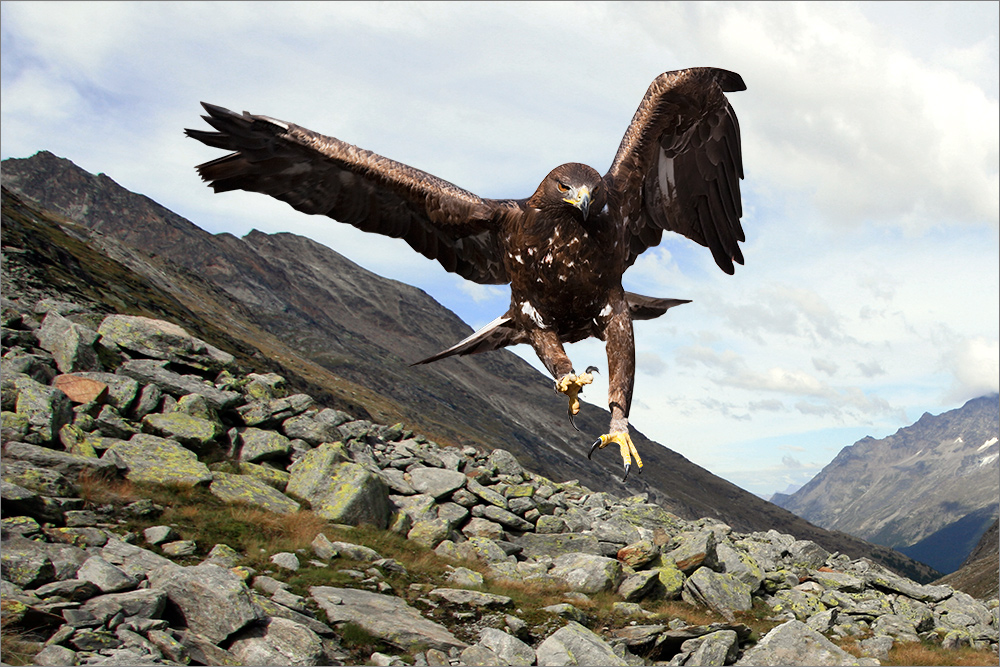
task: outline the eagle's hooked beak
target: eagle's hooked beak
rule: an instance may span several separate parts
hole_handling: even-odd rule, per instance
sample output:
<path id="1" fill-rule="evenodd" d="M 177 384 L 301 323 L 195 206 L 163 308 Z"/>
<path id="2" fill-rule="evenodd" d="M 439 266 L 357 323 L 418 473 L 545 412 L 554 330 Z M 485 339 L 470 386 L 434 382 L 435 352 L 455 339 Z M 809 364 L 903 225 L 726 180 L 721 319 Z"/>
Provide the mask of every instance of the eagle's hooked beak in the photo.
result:
<path id="1" fill-rule="evenodd" d="M 585 221 L 588 216 L 591 199 L 590 191 L 588 187 L 584 185 L 577 189 L 573 190 L 570 196 L 562 200 L 578 208 L 582 214 Z"/>

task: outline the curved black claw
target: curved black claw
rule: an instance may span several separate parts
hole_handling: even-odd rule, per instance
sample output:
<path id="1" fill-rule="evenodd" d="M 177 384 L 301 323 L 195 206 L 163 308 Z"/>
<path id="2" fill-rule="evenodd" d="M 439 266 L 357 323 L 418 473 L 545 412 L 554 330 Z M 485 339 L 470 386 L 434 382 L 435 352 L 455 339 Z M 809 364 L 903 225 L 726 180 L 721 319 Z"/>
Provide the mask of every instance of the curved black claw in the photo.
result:
<path id="1" fill-rule="evenodd" d="M 579 432 L 582 432 L 579 428 L 575 423 L 574 415 L 573 414 L 571 410 L 568 410 L 568 417 L 572 427 Z"/>
<path id="2" fill-rule="evenodd" d="M 629 475 L 631 467 L 631 464 L 625 464 L 624 468 L 625 470 L 625 474 L 622 480 L 622 483 L 626 481 Z M 641 468 L 640 471 L 641 473 Z"/>
<path id="3" fill-rule="evenodd" d="M 591 460 L 591 457 L 594 452 L 598 449 L 601 444 L 601 439 L 599 438 L 592 446 L 588 454 L 588 460 Z"/>
<path id="4" fill-rule="evenodd" d="M 585 373 L 590 373 L 599 372 L 599 369 L 595 366 L 590 366 L 586 367 Z"/>

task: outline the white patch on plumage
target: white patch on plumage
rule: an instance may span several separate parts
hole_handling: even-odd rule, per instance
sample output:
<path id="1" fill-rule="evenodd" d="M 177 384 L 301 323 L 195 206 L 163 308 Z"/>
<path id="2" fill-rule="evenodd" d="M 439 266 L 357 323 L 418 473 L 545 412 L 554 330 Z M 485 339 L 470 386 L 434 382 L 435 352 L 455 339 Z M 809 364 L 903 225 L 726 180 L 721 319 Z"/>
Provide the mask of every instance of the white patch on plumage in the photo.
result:
<path id="1" fill-rule="evenodd" d="M 670 201 L 674 198 L 675 179 L 674 164 L 674 159 L 667 157 L 665 152 L 661 147 L 658 162 L 658 182 L 661 193 Z"/>
<path id="2" fill-rule="evenodd" d="M 543 258 L 543 262 L 548 264 L 552 264 L 554 258 L 552 253 L 550 252 Z"/>
<path id="3" fill-rule="evenodd" d="M 546 328 L 544 323 L 540 315 L 534 307 L 528 302 L 526 301 L 521 304 L 521 312 L 531 319 L 539 328 Z"/>
<path id="4" fill-rule="evenodd" d="M 608 317 L 612 312 L 612 308 L 610 304 L 608 304 L 600 311 L 599 315 L 602 317 Z"/>
<path id="5" fill-rule="evenodd" d="M 520 254 L 518 254 L 513 256 L 513 259 L 517 261 L 519 263 L 523 265 L 525 263 L 524 262 Z"/>

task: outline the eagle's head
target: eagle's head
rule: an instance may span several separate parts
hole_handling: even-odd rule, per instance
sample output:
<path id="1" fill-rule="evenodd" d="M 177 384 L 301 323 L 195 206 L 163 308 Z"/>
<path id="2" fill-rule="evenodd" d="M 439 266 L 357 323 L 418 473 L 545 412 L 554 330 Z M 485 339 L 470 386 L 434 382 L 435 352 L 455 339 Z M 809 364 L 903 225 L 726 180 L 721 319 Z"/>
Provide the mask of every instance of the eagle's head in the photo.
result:
<path id="1" fill-rule="evenodd" d="M 597 171 L 586 165 L 578 163 L 566 163 L 549 172 L 527 203 L 536 208 L 553 210 L 566 209 L 586 222 L 592 210 L 599 211 L 604 207 L 606 200 L 606 190 L 602 178 Z"/>

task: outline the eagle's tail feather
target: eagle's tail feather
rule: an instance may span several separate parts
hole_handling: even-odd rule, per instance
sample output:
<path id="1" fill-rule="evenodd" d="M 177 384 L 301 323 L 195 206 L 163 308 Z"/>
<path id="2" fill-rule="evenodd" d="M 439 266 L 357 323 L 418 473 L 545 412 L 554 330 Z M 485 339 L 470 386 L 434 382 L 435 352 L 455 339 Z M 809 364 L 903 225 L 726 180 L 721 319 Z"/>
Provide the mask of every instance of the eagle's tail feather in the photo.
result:
<path id="1" fill-rule="evenodd" d="M 412 366 L 429 363 L 454 355 L 467 355 L 499 349 L 515 343 L 522 342 L 511 317 L 506 314 L 497 318 L 473 334 L 454 345 L 432 356 L 410 364 Z"/>
<path id="2" fill-rule="evenodd" d="M 629 292 L 625 292 L 625 297 L 631 313 L 632 320 L 642 320 L 653 319 L 662 315 L 671 307 L 692 302 L 689 300 L 671 298 L 660 298 L 644 296 Z"/>

